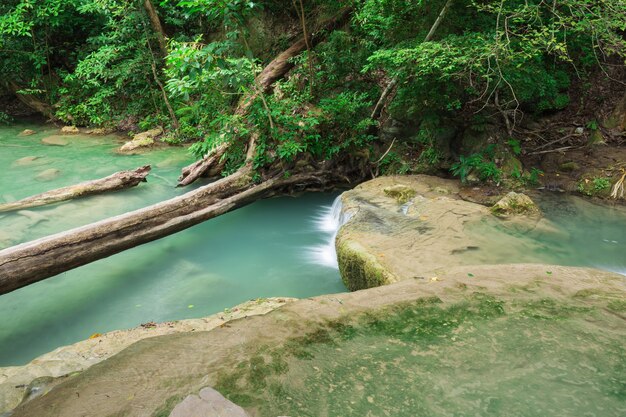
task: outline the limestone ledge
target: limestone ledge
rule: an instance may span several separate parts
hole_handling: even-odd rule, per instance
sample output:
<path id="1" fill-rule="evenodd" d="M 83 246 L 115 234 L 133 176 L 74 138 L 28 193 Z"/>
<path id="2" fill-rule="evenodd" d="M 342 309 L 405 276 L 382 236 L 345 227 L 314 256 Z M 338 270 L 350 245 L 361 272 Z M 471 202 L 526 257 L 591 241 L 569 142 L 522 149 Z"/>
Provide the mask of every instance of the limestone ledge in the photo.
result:
<path id="1" fill-rule="evenodd" d="M 463 200 L 459 194 L 458 181 L 423 175 L 382 177 L 366 182 L 342 194 L 342 217 L 349 219 L 341 228 L 337 236 L 336 243 L 339 268 L 345 284 L 351 291 L 379 286 L 407 279 L 429 279 L 441 267 L 516 262 L 539 262 L 528 255 L 523 260 L 514 248 L 521 242 L 517 235 L 527 233 L 561 233 L 551 223 L 541 217 L 540 212 L 529 198 L 522 194 L 515 194 L 516 201 L 522 198 L 528 210 L 494 210 L 479 204 Z M 526 243 L 530 249 L 534 243 L 530 240 Z M 498 204 L 504 205 L 504 199 Z"/>
<path id="2" fill-rule="evenodd" d="M 78 373 L 116 354 L 139 340 L 168 334 L 207 331 L 223 325 L 230 321 L 252 316 L 265 314 L 295 300 L 294 298 L 268 298 L 252 300 L 208 317 L 158 323 L 147 323 L 132 329 L 114 331 L 102 334 L 96 334 L 86 340 L 71 345 L 60 347 L 35 359 L 26 365 L 0 368 L 0 415 L 16 407 L 23 400 L 34 394 L 43 394 L 48 390 L 53 379 Z"/>

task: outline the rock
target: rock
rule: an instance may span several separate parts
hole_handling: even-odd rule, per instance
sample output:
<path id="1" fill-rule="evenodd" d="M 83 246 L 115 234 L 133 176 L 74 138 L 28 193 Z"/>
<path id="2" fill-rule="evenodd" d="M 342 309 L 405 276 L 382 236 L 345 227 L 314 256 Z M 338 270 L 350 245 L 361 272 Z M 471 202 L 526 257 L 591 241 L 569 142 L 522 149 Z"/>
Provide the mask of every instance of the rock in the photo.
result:
<path id="1" fill-rule="evenodd" d="M 397 184 L 392 186 L 384 188 L 384 193 L 388 196 L 396 199 L 398 203 L 403 204 L 407 202 L 411 199 L 416 195 L 416 191 L 408 186 L 400 184 Z"/>
<path id="2" fill-rule="evenodd" d="M 535 216 L 541 214 L 539 209 L 532 199 L 524 194 L 514 192 L 510 192 L 491 207 L 491 211 L 495 216 L 504 217 L 511 215 L 520 215 Z"/>
<path id="3" fill-rule="evenodd" d="M 26 129 L 22 131 L 18 136 L 29 136 L 37 133 L 36 132 L 36 131 L 30 129 Z"/>
<path id="4" fill-rule="evenodd" d="M 198 395 L 189 395 L 171 411 L 169 417 L 249 417 L 243 408 L 233 403 L 227 399 L 217 391 L 212 388 L 208 387 L 202 389 Z"/>
<path id="5" fill-rule="evenodd" d="M 599 130 L 593 130 L 591 134 L 588 141 L 588 145 L 592 146 L 595 145 L 605 145 L 606 141 L 601 131 Z"/>
<path id="6" fill-rule="evenodd" d="M 65 146 L 69 144 L 68 140 L 59 135 L 54 135 L 42 139 L 41 142 L 46 145 L 57 146 Z"/>
<path id="7" fill-rule="evenodd" d="M 523 171 L 523 166 L 520 160 L 512 156 L 506 158 L 502 164 L 501 169 L 505 176 L 511 178 L 515 178 L 516 174 L 519 178 Z"/>
<path id="8" fill-rule="evenodd" d="M 104 128 L 93 128 L 95 129 L 91 129 L 85 132 L 86 134 L 95 135 L 105 135 L 111 132 L 108 129 Z"/>
<path id="9" fill-rule="evenodd" d="M 351 190 L 343 192 L 341 214 L 350 218 L 339 230 L 336 239 L 336 249 L 339 269 L 345 285 L 349 290 L 359 290 L 388 284 L 409 279 L 427 280 L 438 275 L 441 268 L 499 262 L 537 262 L 543 249 L 540 242 L 530 240 L 519 232 L 527 233 L 535 230 L 540 220 L 539 216 L 513 216 L 504 221 L 491 215 L 489 208 L 462 199 L 457 181 L 422 175 L 395 177 L 381 177 L 363 183 Z M 395 197 L 405 195 L 410 189 L 414 195 L 408 203 L 403 204 Z M 516 205 L 528 205 L 524 195 Z M 542 225 L 547 228 L 552 224 L 546 219 Z M 446 189 L 449 193 L 443 196 L 440 189 Z M 481 188 L 477 193 L 486 193 Z"/>
<path id="10" fill-rule="evenodd" d="M 147 328 L 141 326 L 127 330 L 119 330 L 103 334 L 99 336 L 78 342 L 72 345 L 60 347 L 35 359 L 28 364 L 23 366 L 0 367 L 0 416 L 14 408 L 21 402 L 30 387 L 35 383 L 49 377 L 57 378 L 85 370 L 91 366 L 115 355 L 135 342 L 161 335 L 172 335 L 178 333 L 189 334 L 193 332 L 203 332 L 219 327 L 230 321 L 265 314 L 287 304 L 294 302 L 295 298 L 268 298 L 248 301 L 229 310 L 202 318 L 181 320 L 172 322 L 157 323 L 155 327 Z M 16 212 L 36 222 L 48 219 L 44 216 L 34 211 L 22 210 Z M 0 243 L 5 237 L 0 230 Z"/>
<path id="11" fill-rule="evenodd" d="M 35 161 L 41 158 L 38 156 L 26 156 L 28 157 L 24 157 L 17 160 L 12 164 L 15 166 L 23 166 L 32 164 Z"/>
<path id="12" fill-rule="evenodd" d="M 143 132 L 135 135 L 131 141 L 125 143 L 119 150 L 121 152 L 130 152 L 140 148 L 146 147 L 150 146 L 154 144 L 154 138 L 162 134 L 163 132 L 162 128 L 159 127 L 154 129 Z"/>
<path id="13" fill-rule="evenodd" d="M 61 128 L 61 133 L 64 134 L 76 134 L 80 133 L 80 130 L 75 126 L 65 126 Z"/>
<path id="14" fill-rule="evenodd" d="M 580 168 L 579 164 L 574 161 L 569 161 L 559 165 L 558 169 L 562 172 L 570 172 L 575 171 L 580 169 Z"/>
<path id="15" fill-rule="evenodd" d="M 38 174 L 35 178 L 36 180 L 41 181 L 49 181 L 55 178 L 59 175 L 61 171 L 58 169 L 54 168 L 50 168 L 43 171 Z"/>
<path id="16" fill-rule="evenodd" d="M 49 219 L 49 218 L 37 212 L 29 210 L 18 210 L 17 214 L 25 217 L 32 221 L 32 222 L 29 226 L 33 226 L 41 222 L 50 220 Z"/>

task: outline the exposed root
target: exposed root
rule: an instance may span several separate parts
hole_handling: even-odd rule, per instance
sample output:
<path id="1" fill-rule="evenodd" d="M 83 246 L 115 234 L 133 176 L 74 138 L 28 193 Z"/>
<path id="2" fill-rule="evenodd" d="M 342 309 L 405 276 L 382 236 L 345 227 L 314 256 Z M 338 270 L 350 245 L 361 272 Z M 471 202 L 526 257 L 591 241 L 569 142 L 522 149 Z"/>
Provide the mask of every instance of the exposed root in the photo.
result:
<path id="1" fill-rule="evenodd" d="M 624 197 L 624 191 L 625 193 L 624 185 L 626 178 L 626 170 L 622 169 L 623 173 L 621 177 L 614 185 L 610 196 L 615 199 L 623 199 Z"/>

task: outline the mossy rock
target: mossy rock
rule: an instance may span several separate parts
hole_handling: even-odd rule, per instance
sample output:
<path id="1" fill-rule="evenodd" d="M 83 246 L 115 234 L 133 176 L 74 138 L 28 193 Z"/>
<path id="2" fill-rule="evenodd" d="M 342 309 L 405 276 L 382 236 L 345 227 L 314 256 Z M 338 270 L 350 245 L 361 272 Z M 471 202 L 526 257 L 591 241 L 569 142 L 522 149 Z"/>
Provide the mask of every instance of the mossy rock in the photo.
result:
<path id="1" fill-rule="evenodd" d="M 562 172 L 571 172 L 576 171 L 580 169 L 580 165 L 577 162 L 573 161 L 569 161 L 563 163 L 559 165 L 558 170 Z"/>
<path id="2" fill-rule="evenodd" d="M 605 145 L 606 141 L 601 131 L 597 130 L 593 130 L 589 138 L 588 143 L 589 146 L 601 145 Z"/>
<path id="3" fill-rule="evenodd" d="M 508 194 L 491 207 L 491 212 L 498 217 L 506 217 L 512 215 L 517 215 L 536 216 L 540 215 L 540 210 L 531 198 L 522 193 L 510 192 Z"/>
<path id="4" fill-rule="evenodd" d="M 384 268 L 376 258 L 358 243 L 349 239 L 337 238 L 336 249 L 340 272 L 343 282 L 350 291 L 354 291 L 363 289 L 376 287 L 398 281 L 389 271 Z"/>
<path id="5" fill-rule="evenodd" d="M 612 182 L 611 179 L 601 175 L 583 175 L 578 182 L 577 187 L 577 191 L 587 196 L 592 197 L 597 197 L 608 198 L 610 194 L 612 186 Z"/>
<path id="6" fill-rule="evenodd" d="M 408 186 L 400 184 L 397 184 L 383 189 L 384 193 L 388 196 L 395 199 L 400 204 L 404 204 L 416 196 L 416 191 Z"/>

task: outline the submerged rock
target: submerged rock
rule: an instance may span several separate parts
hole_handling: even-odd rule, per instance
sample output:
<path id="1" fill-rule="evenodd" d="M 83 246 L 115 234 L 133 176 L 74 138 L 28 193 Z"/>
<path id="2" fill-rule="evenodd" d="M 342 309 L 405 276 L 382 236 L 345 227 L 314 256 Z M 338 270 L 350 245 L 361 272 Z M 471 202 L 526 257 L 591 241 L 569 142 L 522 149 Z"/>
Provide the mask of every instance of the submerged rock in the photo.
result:
<path id="1" fill-rule="evenodd" d="M 159 127 L 135 135 L 132 140 L 125 143 L 119 150 L 121 152 L 129 152 L 134 151 L 140 148 L 148 147 L 154 144 L 154 138 L 162 134 L 163 129 Z"/>
<path id="2" fill-rule="evenodd" d="M 58 169 L 54 168 L 50 168 L 43 171 L 38 174 L 35 178 L 36 180 L 41 181 L 49 181 L 54 179 L 59 176 L 59 174 L 62 172 Z"/>
<path id="3" fill-rule="evenodd" d="M 75 126 L 65 126 L 61 128 L 61 133 L 64 134 L 76 134 L 80 133 L 80 130 Z"/>
<path id="4" fill-rule="evenodd" d="M 198 395 L 189 395 L 171 411 L 169 417 L 190 417 L 194 416 L 203 417 L 249 417 L 243 408 L 235 404 L 227 399 L 221 394 L 213 388 L 207 387 L 201 390 Z"/>
<path id="5" fill-rule="evenodd" d="M 68 145 L 69 141 L 62 136 L 58 135 L 51 135 L 53 136 L 46 137 L 41 140 L 42 143 L 46 145 L 57 146 L 64 146 Z"/>
<path id="6" fill-rule="evenodd" d="M 512 215 L 517 215 L 536 216 L 540 215 L 540 211 L 538 207 L 531 198 L 524 194 L 514 192 L 510 192 L 491 207 L 491 210 L 493 214 L 500 217 L 504 217 Z"/>
<path id="7" fill-rule="evenodd" d="M 37 133 L 36 132 L 36 131 L 30 129 L 26 129 L 22 131 L 18 136 L 29 136 Z"/>
<path id="8" fill-rule="evenodd" d="M 35 161 L 41 158 L 38 156 L 28 156 L 16 160 L 13 164 L 15 166 L 23 166 L 32 164 Z"/>

